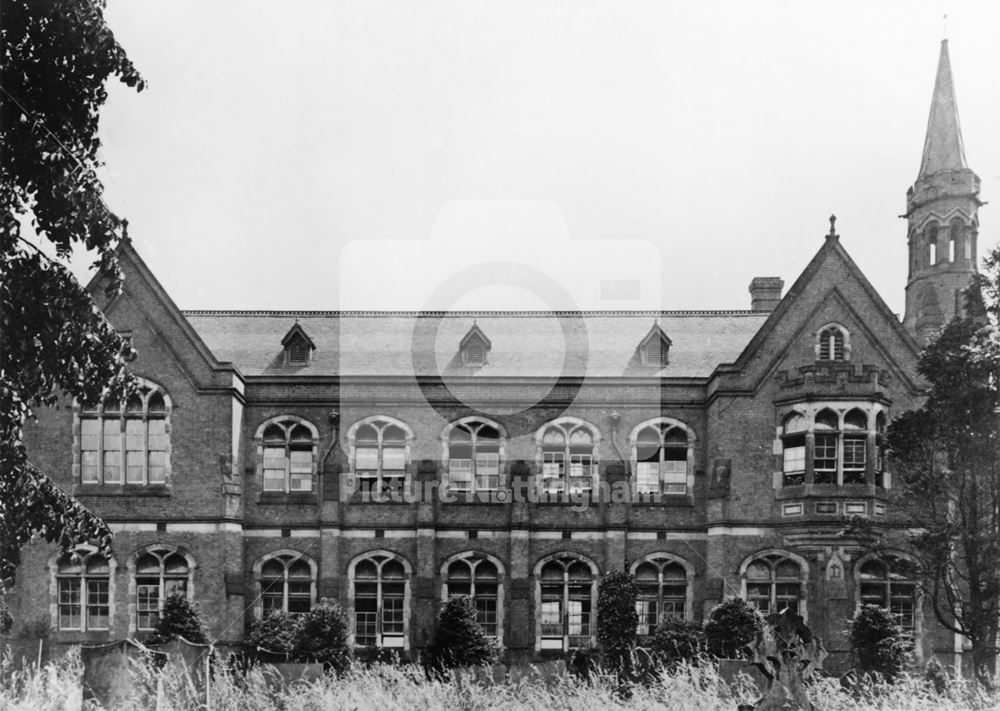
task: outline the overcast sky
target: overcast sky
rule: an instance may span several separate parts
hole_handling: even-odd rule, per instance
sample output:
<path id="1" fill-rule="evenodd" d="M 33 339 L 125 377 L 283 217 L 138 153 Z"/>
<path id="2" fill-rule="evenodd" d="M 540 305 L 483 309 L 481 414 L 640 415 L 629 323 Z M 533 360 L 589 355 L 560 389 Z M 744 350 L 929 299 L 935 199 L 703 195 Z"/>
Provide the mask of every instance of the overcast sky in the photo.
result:
<path id="1" fill-rule="evenodd" d="M 968 162 L 982 179 L 982 198 L 998 202 L 981 210 L 981 252 L 1000 237 L 1000 2 L 794 2 L 394 1 L 390 2 L 110 0 L 106 19 L 150 85 L 141 95 L 115 86 L 102 116 L 107 202 L 130 221 L 132 241 L 181 308 L 292 309 L 455 307 L 745 309 L 750 278 L 767 274 L 793 281 L 820 246 L 834 212 L 842 242 L 894 311 L 902 312 L 906 272 L 905 193 L 917 175 L 945 14 Z"/>

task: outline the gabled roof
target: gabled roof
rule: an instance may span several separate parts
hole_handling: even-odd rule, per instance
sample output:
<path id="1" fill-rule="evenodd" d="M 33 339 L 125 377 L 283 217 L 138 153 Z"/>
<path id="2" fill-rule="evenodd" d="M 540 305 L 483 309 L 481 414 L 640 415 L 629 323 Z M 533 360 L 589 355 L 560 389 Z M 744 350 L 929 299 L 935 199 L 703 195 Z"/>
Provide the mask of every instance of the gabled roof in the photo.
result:
<path id="1" fill-rule="evenodd" d="M 485 335 L 476 322 L 474 322 L 470 329 L 462 339 L 459 345 L 460 349 L 464 350 L 473 340 L 481 342 L 485 346 L 486 350 L 490 350 L 492 348 L 492 344 L 489 338 Z"/>
<path id="2" fill-rule="evenodd" d="M 304 341 L 312 351 L 316 349 L 315 344 L 302 327 L 297 320 L 281 340 L 281 345 L 286 348 L 295 339 L 299 339 Z"/>
<path id="3" fill-rule="evenodd" d="M 950 64 L 947 40 L 942 40 L 937 73 L 918 179 L 943 171 L 961 170 L 968 169 L 964 149 Z"/>
<path id="4" fill-rule="evenodd" d="M 651 341 L 658 338 L 661 343 L 667 345 L 668 347 L 672 345 L 672 341 L 663 330 L 658 322 L 654 322 L 654 323 L 646 335 L 640 342 L 638 348 L 644 348 Z"/>

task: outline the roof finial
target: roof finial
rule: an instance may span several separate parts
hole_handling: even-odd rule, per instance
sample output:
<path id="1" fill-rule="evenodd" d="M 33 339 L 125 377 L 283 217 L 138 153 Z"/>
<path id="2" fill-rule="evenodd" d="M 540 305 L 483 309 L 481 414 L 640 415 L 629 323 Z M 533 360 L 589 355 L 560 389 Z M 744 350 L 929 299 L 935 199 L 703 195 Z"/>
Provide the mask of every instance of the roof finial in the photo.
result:
<path id="1" fill-rule="evenodd" d="M 830 226 L 830 230 L 827 236 L 828 239 L 837 239 L 838 237 L 835 227 L 836 221 L 836 215 L 832 214 L 829 218 Z"/>
<path id="2" fill-rule="evenodd" d="M 943 32 L 942 37 L 943 41 L 947 41 L 948 34 L 947 29 L 947 20 L 948 16 L 947 13 L 943 13 Z"/>

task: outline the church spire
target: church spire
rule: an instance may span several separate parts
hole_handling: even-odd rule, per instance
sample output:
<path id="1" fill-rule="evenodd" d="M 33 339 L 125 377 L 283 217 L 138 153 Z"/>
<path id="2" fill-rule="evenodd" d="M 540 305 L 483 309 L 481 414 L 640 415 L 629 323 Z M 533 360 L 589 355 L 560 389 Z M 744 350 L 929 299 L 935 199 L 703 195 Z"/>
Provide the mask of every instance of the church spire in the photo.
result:
<path id="1" fill-rule="evenodd" d="M 941 43 L 939 62 L 918 179 L 943 171 L 968 169 L 967 165 L 958 114 L 948 48 L 948 40 L 944 39 Z"/>

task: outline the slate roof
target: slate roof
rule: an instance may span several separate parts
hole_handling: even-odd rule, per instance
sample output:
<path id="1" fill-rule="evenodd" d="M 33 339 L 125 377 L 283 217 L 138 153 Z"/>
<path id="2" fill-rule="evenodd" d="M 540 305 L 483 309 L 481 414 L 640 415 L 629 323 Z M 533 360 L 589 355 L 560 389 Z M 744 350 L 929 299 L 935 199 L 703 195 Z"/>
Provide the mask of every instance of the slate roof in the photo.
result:
<path id="1" fill-rule="evenodd" d="M 411 376 L 415 374 L 481 377 L 556 377 L 562 375 L 596 377 L 653 376 L 705 379 L 720 364 L 734 362 L 767 318 L 768 312 L 732 311 L 679 312 L 465 312 L 422 314 L 411 312 L 308 312 L 186 311 L 184 316 L 219 360 L 233 362 L 246 376 L 277 375 Z M 637 348 L 656 322 L 671 340 L 669 365 L 661 370 L 640 364 Z M 297 321 L 317 346 L 309 365 L 286 365 L 280 340 Z M 477 367 L 462 365 L 458 344 L 475 322 L 492 343 L 487 364 Z"/>

